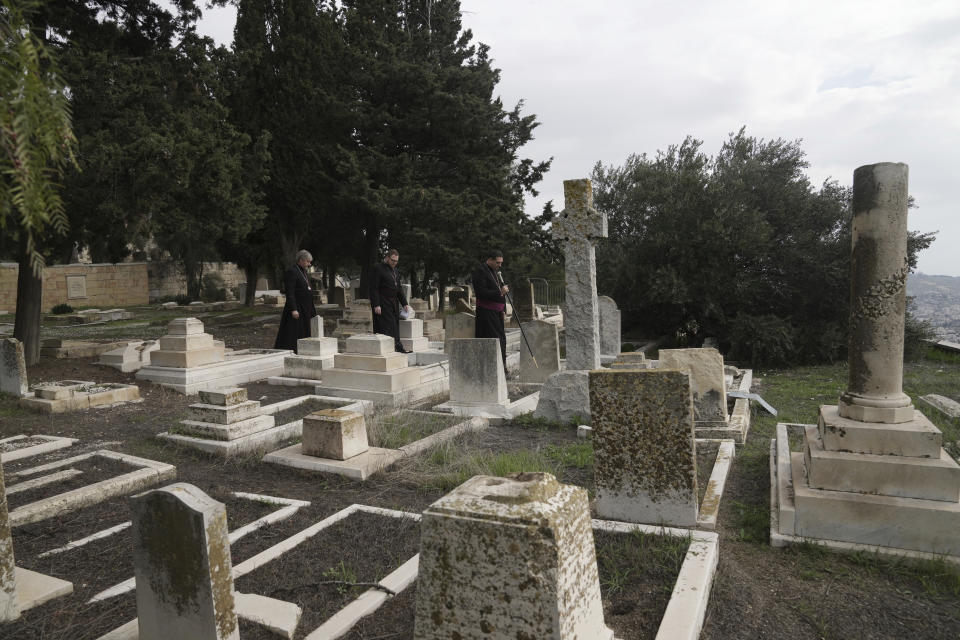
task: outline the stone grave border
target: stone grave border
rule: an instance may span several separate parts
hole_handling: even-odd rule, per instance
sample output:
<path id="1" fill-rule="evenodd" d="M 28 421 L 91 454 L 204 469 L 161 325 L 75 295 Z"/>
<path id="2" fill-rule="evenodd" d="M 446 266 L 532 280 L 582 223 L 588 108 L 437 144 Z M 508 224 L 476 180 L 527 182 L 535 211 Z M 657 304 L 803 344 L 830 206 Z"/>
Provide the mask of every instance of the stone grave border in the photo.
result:
<path id="1" fill-rule="evenodd" d="M 270 524 L 282 521 L 292 516 L 301 508 L 310 505 L 310 501 L 306 501 L 242 492 L 232 492 L 233 496 L 280 506 L 281 508 L 264 516 L 233 531 L 228 533 L 228 539 L 231 545 L 247 535 Z M 81 540 L 69 542 L 65 546 L 46 552 L 37 557 L 68 551 L 84 545 L 94 540 L 122 530 L 132 525 L 129 521 L 110 529 L 93 534 Z M 87 603 L 90 604 L 128 593 L 135 588 L 135 578 L 130 578 L 94 595 Z"/>
<path id="2" fill-rule="evenodd" d="M 485 418 L 472 417 L 426 437 L 403 446 L 398 449 L 387 449 L 372 447 L 366 452 L 343 461 L 315 457 L 302 454 L 302 444 L 298 443 L 270 453 L 263 457 L 263 462 L 312 471 L 331 473 L 363 481 L 401 459 L 415 455 L 435 445 L 452 439 L 465 432 L 483 430 L 489 427 L 490 421 Z M 411 412 L 450 417 L 449 413 L 410 410 Z"/>
<path id="3" fill-rule="evenodd" d="M 656 637 L 660 640 L 697 639 L 702 627 L 719 556 L 719 537 L 717 533 L 593 519 L 592 529 L 620 533 L 641 532 L 652 535 L 663 535 L 691 539 Z M 233 567 L 235 580 L 279 557 L 320 532 L 352 514 L 361 512 L 390 517 L 420 520 L 421 514 L 353 504 Z M 391 597 L 381 589 L 372 588 L 362 594 L 307 635 L 304 640 L 333 640 L 343 636 L 363 617 L 371 614 Z M 418 571 L 418 553 L 377 583 L 398 594 L 415 581 Z"/>
<path id="4" fill-rule="evenodd" d="M 11 528 L 36 522 L 84 507 L 94 505 L 114 497 L 146 489 L 165 481 L 174 479 L 176 475 L 176 467 L 169 464 L 107 450 L 99 450 L 39 466 L 11 473 L 7 477 L 22 477 L 59 469 L 89 458 L 100 457 L 130 465 L 138 468 L 130 472 L 21 506 L 9 512 L 9 520 Z"/>
<path id="5" fill-rule="evenodd" d="M 7 452 L 0 453 L 0 462 L 7 463 L 15 461 L 24 458 L 47 453 L 57 450 L 69 447 L 79 441 L 78 439 L 55 436 L 37 435 L 32 435 L 28 436 L 23 434 L 0 439 L 0 445 L 20 439 L 42 439 L 48 441 L 42 443 Z"/>
<path id="6" fill-rule="evenodd" d="M 722 497 L 725 488 L 725 484 L 735 455 L 735 441 L 731 439 L 719 440 L 717 456 L 700 505 L 697 520 L 697 527 L 711 531 L 715 529 Z M 698 444 L 701 439 L 697 439 Z"/>
<path id="7" fill-rule="evenodd" d="M 302 418 L 238 439 L 224 441 L 164 432 L 158 433 L 156 437 L 183 446 L 226 457 L 252 452 L 264 446 L 269 447 L 288 439 L 298 437 L 302 434 Z M 297 406 L 312 399 L 327 403 L 345 403 L 339 409 L 359 412 L 368 416 L 373 414 L 373 403 L 366 400 L 308 394 L 261 407 L 260 415 L 273 415 L 283 410 Z"/>
<path id="8" fill-rule="evenodd" d="M 929 560 L 940 560 L 960 566 L 960 556 L 919 551 L 893 547 L 838 541 L 820 538 L 813 538 L 779 533 L 781 505 L 787 511 L 794 511 L 793 488 L 792 481 L 785 485 L 783 494 L 779 491 L 778 476 L 783 472 L 789 479 L 791 467 L 788 431 L 789 427 L 802 428 L 813 427 L 817 425 L 794 423 L 778 423 L 776 429 L 776 437 L 770 440 L 770 478 L 771 482 L 770 509 L 770 544 L 774 547 L 784 547 L 796 544 L 809 543 L 817 544 L 832 550 L 846 552 L 863 551 L 887 556 Z"/>
<path id="9" fill-rule="evenodd" d="M 74 395 L 57 399 L 47 399 L 39 396 L 40 390 L 45 386 L 42 382 L 34 386 L 34 397 L 23 397 L 19 402 L 19 406 L 32 411 L 46 414 L 65 413 L 92 408 L 101 408 L 134 402 L 142 402 L 137 385 L 118 383 L 111 383 L 83 382 L 88 386 L 82 386 L 74 391 Z M 87 392 L 85 388 L 103 388 L 103 391 Z"/>

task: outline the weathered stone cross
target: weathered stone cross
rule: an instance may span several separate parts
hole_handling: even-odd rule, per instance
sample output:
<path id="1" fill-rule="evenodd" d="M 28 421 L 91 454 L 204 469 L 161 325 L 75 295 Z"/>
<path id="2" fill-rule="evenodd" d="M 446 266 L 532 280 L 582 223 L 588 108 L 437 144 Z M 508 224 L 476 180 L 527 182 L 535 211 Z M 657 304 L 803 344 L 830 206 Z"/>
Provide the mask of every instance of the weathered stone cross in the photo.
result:
<path id="1" fill-rule="evenodd" d="M 565 208 L 553 225 L 553 235 L 555 239 L 564 241 L 566 293 L 564 320 L 566 339 L 566 369 L 571 370 L 592 370 L 600 367 L 600 350 L 599 317 L 596 283 L 595 239 L 607 237 L 607 219 L 605 214 L 596 211 L 593 207 L 592 185 L 590 179 L 564 180 Z"/>

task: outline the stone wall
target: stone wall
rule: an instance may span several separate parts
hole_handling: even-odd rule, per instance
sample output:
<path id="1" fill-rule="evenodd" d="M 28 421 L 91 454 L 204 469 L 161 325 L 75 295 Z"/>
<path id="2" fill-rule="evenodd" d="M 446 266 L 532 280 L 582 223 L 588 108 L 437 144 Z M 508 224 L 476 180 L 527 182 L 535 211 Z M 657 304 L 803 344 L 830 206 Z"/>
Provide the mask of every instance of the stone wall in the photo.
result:
<path id="1" fill-rule="evenodd" d="M 187 292 L 186 278 L 182 268 L 177 262 L 164 260 L 146 263 L 149 275 L 149 300 L 155 301 L 161 298 L 179 295 Z M 227 262 L 220 263 L 204 263 L 203 272 L 204 277 L 212 273 L 219 274 L 228 290 L 234 290 L 238 285 L 246 283 L 247 279 L 243 270 L 233 263 Z"/>
<path id="2" fill-rule="evenodd" d="M 76 307 L 90 307 L 109 308 L 147 304 L 148 276 L 146 262 L 113 264 L 78 264 L 49 266 L 44 268 L 42 310 L 47 313 L 56 305 L 63 303 Z M 1 263 L 0 268 L 0 310 L 12 311 L 16 310 L 18 265 L 14 263 Z"/>

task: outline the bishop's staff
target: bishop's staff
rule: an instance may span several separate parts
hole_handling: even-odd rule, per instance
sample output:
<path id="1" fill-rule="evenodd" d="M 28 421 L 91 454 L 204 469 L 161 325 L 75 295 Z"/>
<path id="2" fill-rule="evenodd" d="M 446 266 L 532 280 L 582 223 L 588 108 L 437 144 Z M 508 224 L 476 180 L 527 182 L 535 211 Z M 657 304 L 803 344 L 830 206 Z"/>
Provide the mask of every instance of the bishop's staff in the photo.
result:
<path id="1" fill-rule="evenodd" d="M 527 347 L 536 368 L 539 368 L 537 361 L 523 329 L 522 324 L 518 318 L 518 325 L 520 328 L 522 338 Z M 506 286 L 501 271 L 497 271 L 496 273 L 500 286 L 502 287 Z M 517 312 L 517 308 L 514 304 L 509 294 L 505 292 L 504 294 L 507 300 L 513 308 L 515 314 Z"/>

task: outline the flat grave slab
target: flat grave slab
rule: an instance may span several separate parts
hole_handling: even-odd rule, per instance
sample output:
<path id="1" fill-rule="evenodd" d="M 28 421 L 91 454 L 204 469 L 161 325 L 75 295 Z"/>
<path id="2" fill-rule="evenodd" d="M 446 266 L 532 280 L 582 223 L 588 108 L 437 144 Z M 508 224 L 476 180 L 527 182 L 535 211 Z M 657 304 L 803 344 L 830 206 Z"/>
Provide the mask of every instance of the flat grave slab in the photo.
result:
<path id="1" fill-rule="evenodd" d="M 0 462 L 10 462 L 33 456 L 47 453 L 72 446 L 78 439 L 57 436 L 35 435 L 28 436 L 24 434 L 0 439 Z"/>

